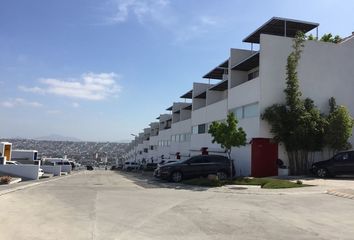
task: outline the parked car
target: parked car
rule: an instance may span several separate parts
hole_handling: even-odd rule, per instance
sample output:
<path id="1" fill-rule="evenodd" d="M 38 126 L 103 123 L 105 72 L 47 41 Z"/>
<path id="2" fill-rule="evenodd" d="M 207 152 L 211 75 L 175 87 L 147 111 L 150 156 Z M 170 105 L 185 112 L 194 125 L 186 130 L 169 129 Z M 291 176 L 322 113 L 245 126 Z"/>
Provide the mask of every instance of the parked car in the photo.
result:
<path id="1" fill-rule="evenodd" d="M 144 170 L 147 171 L 154 171 L 158 166 L 158 164 L 156 163 L 146 163 L 144 167 Z"/>
<path id="2" fill-rule="evenodd" d="M 158 165 L 159 166 L 166 165 L 164 164 L 174 163 L 178 161 L 176 160 L 163 160 L 159 162 Z"/>
<path id="3" fill-rule="evenodd" d="M 160 167 L 164 165 L 172 163 L 176 163 L 178 161 L 176 160 L 163 160 L 159 163 L 158 163 L 157 167 L 154 171 L 154 175 L 155 177 L 159 177 L 160 174 L 159 173 Z"/>
<path id="4" fill-rule="evenodd" d="M 136 169 L 140 168 L 139 167 L 138 163 L 134 162 L 128 162 L 130 161 L 124 163 L 124 170 L 130 171 Z"/>
<path id="5" fill-rule="evenodd" d="M 44 174 L 44 172 L 42 168 L 39 168 L 39 178 L 43 176 Z"/>
<path id="6" fill-rule="evenodd" d="M 88 166 L 87 164 L 86 169 L 90 171 L 94 170 L 93 166 L 89 165 Z"/>
<path id="7" fill-rule="evenodd" d="M 156 172 L 157 176 L 158 177 L 176 182 L 179 182 L 184 179 L 203 176 L 207 176 L 210 174 L 215 174 L 221 179 L 226 179 L 230 174 L 230 162 L 228 158 L 224 156 L 214 155 L 198 155 L 200 156 L 195 156 L 183 161 L 167 164 L 160 166 Z"/>
<path id="8" fill-rule="evenodd" d="M 314 163 L 311 168 L 311 172 L 315 174 L 317 176 L 323 178 L 331 176 L 342 175 L 354 175 L 354 152 L 353 150 L 351 151 L 346 151 L 338 153 L 331 158 L 327 160 Z"/>

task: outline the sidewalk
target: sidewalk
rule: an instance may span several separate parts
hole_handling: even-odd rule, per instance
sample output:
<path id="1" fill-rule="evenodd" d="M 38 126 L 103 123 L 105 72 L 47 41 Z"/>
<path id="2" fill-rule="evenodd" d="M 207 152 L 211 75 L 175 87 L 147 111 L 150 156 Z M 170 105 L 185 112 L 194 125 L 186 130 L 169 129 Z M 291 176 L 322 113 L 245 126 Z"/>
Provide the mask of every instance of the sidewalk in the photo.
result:
<path id="1" fill-rule="evenodd" d="M 84 171 L 75 171 L 68 175 L 59 176 L 55 177 L 48 178 L 44 178 L 37 180 L 30 180 L 24 181 L 17 183 L 6 185 L 0 185 L 0 196 L 13 192 L 21 190 L 27 188 L 39 185 L 40 184 L 47 182 L 54 181 L 62 179 L 66 177 L 68 177 L 81 173 L 86 172 Z"/>
<path id="2" fill-rule="evenodd" d="M 338 178 L 322 179 L 312 178 L 299 179 L 302 180 L 304 184 L 316 185 L 321 187 L 326 188 L 326 193 L 331 195 L 350 199 L 354 199 L 354 178 L 352 177 L 336 177 Z"/>

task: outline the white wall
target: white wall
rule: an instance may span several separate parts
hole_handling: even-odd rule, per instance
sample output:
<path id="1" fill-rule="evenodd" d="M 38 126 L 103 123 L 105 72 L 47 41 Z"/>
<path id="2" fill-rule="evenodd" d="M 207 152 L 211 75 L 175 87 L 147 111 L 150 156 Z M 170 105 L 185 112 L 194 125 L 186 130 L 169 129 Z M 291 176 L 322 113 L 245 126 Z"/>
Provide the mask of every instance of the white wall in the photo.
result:
<path id="1" fill-rule="evenodd" d="M 194 111 L 192 113 L 192 126 L 207 123 L 206 132 L 208 131 L 208 125 L 214 121 L 222 120 L 226 119 L 227 113 L 227 99 L 223 100 Z M 203 134 L 191 134 L 191 150 L 193 150 L 193 155 L 200 154 L 200 152 L 194 152 L 199 150 L 203 147 L 208 147 L 210 151 L 223 152 L 219 144 L 212 143 L 212 138 L 210 134 L 207 133 Z"/>
<path id="2" fill-rule="evenodd" d="M 158 155 L 157 156 L 160 161 L 161 154 L 162 155 L 164 155 L 165 159 L 170 157 L 170 146 L 158 146 L 158 150 L 157 151 Z M 167 129 L 163 130 L 160 130 L 158 137 L 159 142 L 160 141 L 162 140 L 166 140 L 170 141 L 171 139 L 171 129 Z"/>
<path id="3" fill-rule="evenodd" d="M 33 180 L 37 180 L 39 177 L 39 165 L 16 165 L 10 164 L 8 165 L 0 165 L 0 172 L 3 173 L 8 174 L 12 176 L 17 176 L 26 179 Z"/>
<path id="4" fill-rule="evenodd" d="M 190 147 L 190 140 L 188 141 L 186 140 L 182 142 L 171 141 L 170 152 L 171 157 L 174 157 L 177 152 L 180 152 L 180 155 L 183 157 L 189 156 L 190 152 L 189 153 Z M 188 119 L 172 124 L 171 131 L 171 135 L 182 134 L 191 134 L 191 119 Z"/>
<path id="5" fill-rule="evenodd" d="M 60 176 L 61 174 L 61 166 L 59 165 L 54 166 L 48 165 L 41 165 L 41 167 L 39 168 L 43 169 L 44 172 L 47 173 L 53 174 L 55 176 Z"/>
<path id="6" fill-rule="evenodd" d="M 24 160 L 32 161 L 36 160 L 34 158 L 35 153 L 39 153 L 37 151 L 33 150 L 12 150 L 12 157 L 11 157 L 13 161 L 17 161 L 17 159 Z"/>
<path id="7" fill-rule="evenodd" d="M 234 161 L 234 165 L 236 170 L 236 175 L 239 176 L 250 176 L 251 174 L 251 144 L 247 144 L 246 146 L 238 148 L 232 148 L 231 157 Z"/>
<path id="8" fill-rule="evenodd" d="M 61 172 L 65 172 L 70 173 L 72 170 L 72 166 L 70 165 L 60 165 L 61 167 Z"/>

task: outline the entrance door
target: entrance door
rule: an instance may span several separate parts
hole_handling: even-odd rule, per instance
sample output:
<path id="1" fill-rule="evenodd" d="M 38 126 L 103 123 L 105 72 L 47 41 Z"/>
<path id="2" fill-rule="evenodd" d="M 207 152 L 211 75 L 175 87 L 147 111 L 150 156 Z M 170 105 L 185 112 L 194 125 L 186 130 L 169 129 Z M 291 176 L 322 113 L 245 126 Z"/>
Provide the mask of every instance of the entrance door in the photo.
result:
<path id="1" fill-rule="evenodd" d="M 276 162 L 278 158 L 278 144 L 271 141 L 271 139 L 265 138 L 253 138 L 252 140 L 251 173 L 252 177 L 257 177 L 278 176 L 278 168 Z"/>

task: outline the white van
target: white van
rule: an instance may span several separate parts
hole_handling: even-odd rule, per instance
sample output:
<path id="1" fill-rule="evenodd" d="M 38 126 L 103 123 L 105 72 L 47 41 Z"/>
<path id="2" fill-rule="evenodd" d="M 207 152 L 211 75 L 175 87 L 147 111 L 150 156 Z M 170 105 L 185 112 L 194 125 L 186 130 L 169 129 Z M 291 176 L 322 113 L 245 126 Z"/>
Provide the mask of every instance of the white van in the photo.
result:
<path id="1" fill-rule="evenodd" d="M 43 162 L 44 165 L 57 165 L 62 166 L 62 172 L 66 172 L 70 173 L 72 171 L 72 167 L 68 159 L 60 158 L 45 158 Z"/>

